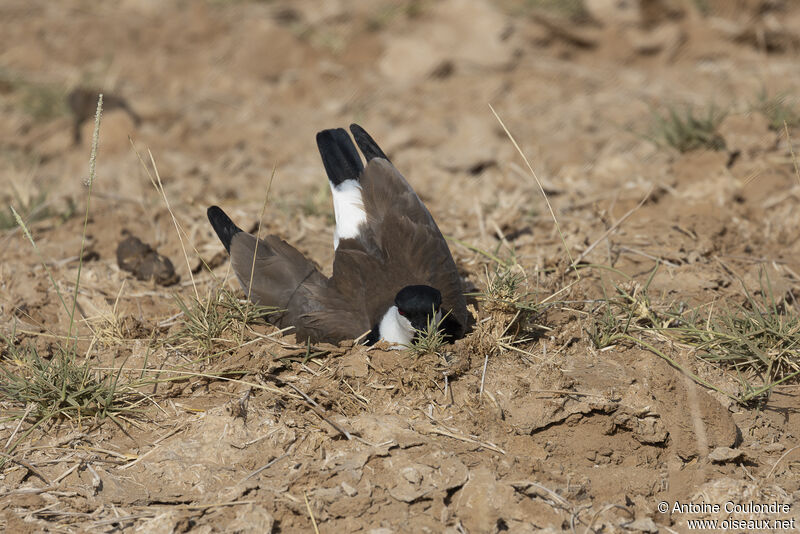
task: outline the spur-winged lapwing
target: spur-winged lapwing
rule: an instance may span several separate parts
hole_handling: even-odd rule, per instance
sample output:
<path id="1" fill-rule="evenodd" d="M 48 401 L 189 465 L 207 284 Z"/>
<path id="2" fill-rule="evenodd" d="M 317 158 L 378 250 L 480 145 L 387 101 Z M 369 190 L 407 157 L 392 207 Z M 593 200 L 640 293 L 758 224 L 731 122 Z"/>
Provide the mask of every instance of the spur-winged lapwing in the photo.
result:
<path id="1" fill-rule="evenodd" d="M 433 218 L 420 199 L 376 143 L 360 126 L 353 124 L 349 129 L 367 161 L 366 168 L 350 137 L 344 129 L 331 129 L 318 132 L 316 139 L 332 192 L 335 217 L 333 275 L 328 279 L 302 254 L 277 236 L 269 235 L 260 240 L 238 228 L 218 206 L 208 208 L 208 218 L 231 257 L 233 270 L 245 291 L 256 304 L 277 307 L 280 311 L 269 319 L 280 328 L 293 326 L 298 340 L 334 342 L 355 338 L 369 331 L 366 342 L 370 344 L 382 339 L 394 344 L 407 345 L 412 341 L 417 330 L 425 329 L 430 319 L 441 320 L 441 327 L 452 340 L 464 336 L 468 316 L 461 279 L 447 244 Z"/>

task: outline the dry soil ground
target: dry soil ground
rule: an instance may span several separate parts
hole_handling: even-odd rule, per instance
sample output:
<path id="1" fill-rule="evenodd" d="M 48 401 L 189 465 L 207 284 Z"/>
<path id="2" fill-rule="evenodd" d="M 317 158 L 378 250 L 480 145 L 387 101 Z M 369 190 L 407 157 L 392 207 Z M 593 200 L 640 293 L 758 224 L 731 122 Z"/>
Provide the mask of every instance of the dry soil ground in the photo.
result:
<path id="1" fill-rule="evenodd" d="M 110 418 L 67 416 L 42 422 L 41 407 L 0 386 L 0 530 L 11 532 L 383 532 L 686 531 L 688 520 L 730 514 L 658 512 L 660 503 L 789 503 L 789 513 L 735 514 L 739 518 L 791 519 L 800 517 L 800 418 L 797 380 L 787 380 L 745 403 L 734 400 L 765 381 L 764 374 L 707 361 L 697 345 L 671 335 L 693 309 L 710 325 L 749 299 L 774 298 L 779 322 L 797 317 L 792 295 L 800 291 L 800 187 L 789 149 L 800 137 L 790 112 L 786 128 L 771 123 L 758 102 L 800 88 L 800 6 L 788 0 L 662 1 L 314 1 L 4 0 L 0 5 L 0 191 L 3 200 L 0 275 L 0 362 L 7 375 L 32 377 L 34 347 L 44 362 L 60 362 L 71 325 L 54 287 L 70 298 L 81 266 L 77 295 L 78 357 L 68 361 L 91 368 L 90 380 L 119 377 L 114 407 L 133 407 Z M 347 347 L 307 347 L 257 321 L 246 327 L 237 319 L 205 340 L 175 299 L 210 301 L 219 287 L 235 288 L 223 249 L 204 217 L 207 205 L 220 204 L 247 228 L 256 228 L 273 168 L 275 173 L 260 231 L 280 234 L 329 271 L 332 258 L 331 205 L 313 134 L 352 122 L 364 124 L 424 199 L 450 241 L 457 263 L 476 292 L 476 325 L 467 338 L 430 355 Z M 125 231 L 137 236 L 173 261 L 181 281 L 168 287 L 135 278 L 117 266 L 116 249 Z M 653 114 L 685 114 L 724 111 L 712 148 L 681 152 L 664 143 Z M 94 95 L 68 105 L 67 96 L 75 87 L 104 90 L 106 98 L 82 264 L 79 260 L 83 231 Z M 560 226 L 560 234 L 538 185 L 488 105 L 493 105 L 538 174 Z M 150 150 L 182 235 L 186 256 L 163 196 L 150 184 Z M 13 222 L 7 203 L 26 216 L 37 250 Z M 785 375 L 797 368 L 797 349 L 784 350 Z M 212 305 L 218 323 L 232 313 Z"/>

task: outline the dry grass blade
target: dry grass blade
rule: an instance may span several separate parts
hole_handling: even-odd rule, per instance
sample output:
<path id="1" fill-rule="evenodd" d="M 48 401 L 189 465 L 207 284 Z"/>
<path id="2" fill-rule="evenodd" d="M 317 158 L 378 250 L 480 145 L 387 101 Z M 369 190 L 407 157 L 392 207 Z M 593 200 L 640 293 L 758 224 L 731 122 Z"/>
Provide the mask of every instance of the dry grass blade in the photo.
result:
<path id="1" fill-rule="evenodd" d="M 27 418 L 30 413 L 34 408 L 36 404 L 30 403 L 26 406 L 25 412 L 18 418 L 18 422 L 13 431 L 6 442 L 5 449 L 8 449 L 19 431 L 23 423 Z"/>
<path id="2" fill-rule="evenodd" d="M 447 437 L 474 444 L 501 454 L 506 455 L 505 451 L 499 447 L 490 443 L 484 441 L 480 441 L 467 436 L 460 435 L 446 430 L 435 428 L 431 428 L 428 433 L 441 435 Z"/>
<path id="3" fill-rule="evenodd" d="M 286 383 L 286 385 L 293 389 L 298 394 L 307 402 L 308 402 L 314 412 L 322 419 L 347 439 L 352 440 L 353 438 L 350 432 L 345 429 L 340 425 L 328 417 L 321 406 L 315 401 L 291 383 Z"/>
<path id="4" fill-rule="evenodd" d="M 315 533 L 315 534 L 319 534 L 319 530 L 315 518 L 311 509 L 309 501 L 306 493 L 304 490 L 303 494 L 305 502 L 306 508 L 310 517 Z"/>
<path id="5" fill-rule="evenodd" d="M 10 461 L 16 463 L 20 465 L 26 469 L 33 475 L 37 477 L 41 480 L 48 486 L 53 485 L 46 476 L 33 466 L 29 463 L 21 459 L 2 452 L 0 452 L 0 456 L 1 456 Z"/>
<path id="6" fill-rule="evenodd" d="M 184 240 L 185 233 L 171 207 L 158 171 L 152 152 L 148 149 L 149 158 L 154 171 L 152 174 L 147 165 L 131 139 L 129 138 L 132 147 L 151 183 L 156 190 L 162 197 L 175 227 L 179 240 L 190 277 L 195 294 L 196 299 L 200 302 L 200 298 L 190 261 L 189 260 Z"/>
<path id="7" fill-rule="evenodd" d="M 798 449 L 800 449 L 800 445 L 793 447 L 789 449 L 784 453 L 781 456 L 775 463 L 766 476 L 765 479 L 769 479 L 772 476 L 780 462 L 784 460 L 789 454 Z"/>
<path id="8" fill-rule="evenodd" d="M 271 460 L 266 464 L 250 473 L 239 482 L 240 484 L 246 481 L 262 472 L 278 462 L 284 458 L 288 457 L 291 453 L 292 446 L 294 445 L 294 440 L 282 455 L 276 457 Z"/>
<path id="9" fill-rule="evenodd" d="M 487 351 L 484 358 L 484 362 L 481 377 L 479 393 L 479 399 L 483 396 L 485 381 L 486 373 L 488 366 L 489 354 Z"/>
<path id="10" fill-rule="evenodd" d="M 489 104 L 490 109 L 511 141 L 515 148 L 522 157 L 541 192 L 544 198 L 554 222 L 565 250 L 578 278 L 580 278 L 577 268 L 575 268 L 573 259 L 568 247 L 563 233 L 551 204 L 542 184 L 524 153 L 493 107 Z"/>
<path id="11" fill-rule="evenodd" d="M 784 130 L 789 148 L 790 153 L 794 168 L 795 175 L 800 183 L 800 166 L 798 165 L 798 161 L 793 148 L 791 138 L 788 127 L 788 123 L 784 122 Z"/>
<path id="12" fill-rule="evenodd" d="M 199 301 L 199 295 L 194 277 L 193 270 L 190 262 L 188 256 L 183 238 L 183 234 L 182 229 L 171 207 L 158 171 L 152 152 L 148 148 L 148 153 L 154 172 L 157 182 L 152 183 L 161 194 L 164 200 L 165 204 L 175 226 L 176 230 L 181 246 L 189 274 L 190 275 L 195 293 Z"/>
<path id="13" fill-rule="evenodd" d="M 219 373 L 207 373 L 187 371 L 176 369 L 125 368 L 125 371 L 130 372 L 174 375 L 167 378 L 147 379 L 140 381 L 139 385 L 152 385 L 156 383 L 182 381 L 192 378 L 200 378 L 235 383 L 247 387 L 272 393 L 297 399 L 302 398 L 299 396 L 295 396 L 285 391 L 275 387 L 230 377 L 225 375 L 245 375 L 249 372 L 242 370 L 227 371 Z M 105 368 L 96 368 L 100 371 L 105 371 L 110 370 Z"/>
<path id="14" fill-rule="evenodd" d="M 262 223 L 269 197 L 269 195 L 276 171 L 276 167 L 273 167 L 269 182 L 266 190 L 263 205 L 259 217 L 254 250 L 253 255 L 248 286 L 246 292 L 247 298 L 251 299 L 254 275 L 256 262 L 260 240 L 260 236 L 262 227 Z"/>
<path id="15" fill-rule="evenodd" d="M 650 189 L 639 203 L 639 204 L 627 212 L 616 222 L 604 232 L 601 236 L 585 249 L 571 265 L 574 268 L 579 263 L 600 243 L 618 228 L 634 213 L 642 207 L 652 194 L 653 188 Z"/>
<path id="16" fill-rule="evenodd" d="M 524 481 L 511 482 L 510 484 L 516 491 L 520 491 L 528 493 L 531 489 L 537 495 L 551 500 L 552 504 L 557 506 L 565 510 L 570 510 L 573 508 L 571 503 L 552 490 L 536 482 L 526 480 Z"/>
<path id="17" fill-rule="evenodd" d="M 89 164 L 89 175 L 86 183 L 88 190 L 81 243 L 75 287 L 70 315 L 70 321 L 67 335 L 71 337 L 74 325 L 74 316 L 76 311 L 78 291 L 79 291 L 84 255 L 91 202 L 93 188 L 96 176 L 96 160 L 99 141 L 99 131 L 103 107 L 103 94 L 99 94 L 96 111 Z"/>

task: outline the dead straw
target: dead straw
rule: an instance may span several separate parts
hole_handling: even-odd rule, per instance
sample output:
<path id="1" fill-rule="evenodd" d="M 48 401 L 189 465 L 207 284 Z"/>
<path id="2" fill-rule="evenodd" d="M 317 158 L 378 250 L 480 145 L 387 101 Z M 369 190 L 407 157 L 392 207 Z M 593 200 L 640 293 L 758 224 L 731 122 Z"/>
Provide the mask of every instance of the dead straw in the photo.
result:
<path id="1" fill-rule="evenodd" d="M 580 275 L 576 267 L 562 231 L 552 206 L 542 184 L 524 153 L 521 149 L 513 136 L 507 128 L 502 120 L 492 106 L 489 104 L 490 109 L 511 141 L 514 146 L 525 162 L 529 170 L 540 190 L 552 217 L 566 252 L 570 261 L 570 263 L 579 279 Z"/>

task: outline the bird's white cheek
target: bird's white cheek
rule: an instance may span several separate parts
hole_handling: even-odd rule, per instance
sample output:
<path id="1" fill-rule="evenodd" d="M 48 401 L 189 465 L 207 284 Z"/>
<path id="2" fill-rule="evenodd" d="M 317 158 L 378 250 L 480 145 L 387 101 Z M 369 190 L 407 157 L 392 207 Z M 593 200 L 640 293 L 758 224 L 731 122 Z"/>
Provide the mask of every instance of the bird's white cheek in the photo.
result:
<path id="1" fill-rule="evenodd" d="M 393 344 L 402 346 L 410 344 L 416 332 L 408 319 L 399 314 L 396 306 L 391 306 L 382 319 L 379 326 L 379 332 L 381 339 Z"/>
<path id="2" fill-rule="evenodd" d="M 398 322 L 403 330 L 412 337 L 415 333 L 415 329 L 411 323 L 407 318 L 403 316 L 398 313 L 397 316 Z"/>

